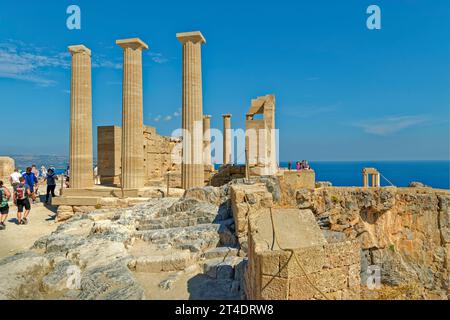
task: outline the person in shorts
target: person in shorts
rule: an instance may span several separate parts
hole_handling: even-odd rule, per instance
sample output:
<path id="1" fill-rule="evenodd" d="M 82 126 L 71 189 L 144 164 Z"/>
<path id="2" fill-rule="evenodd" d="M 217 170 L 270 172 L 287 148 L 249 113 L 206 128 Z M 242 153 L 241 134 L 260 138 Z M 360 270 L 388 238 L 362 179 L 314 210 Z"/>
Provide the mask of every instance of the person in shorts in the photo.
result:
<path id="1" fill-rule="evenodd" d="M 8 202 L 11 196 L 11 194 L 8 188 L 4 187 L 3 182 L 4 181 L 0 181 L 0 230 L 4 230 L 6 227 L 5 222 L 7 218 L 9 211 L 9 207 Z"/>
<path id="2" fill-rule="evenodd" d="M 14 193 L 14 202 L 17 206 L 18 210 L 17 215 L 17 222 L 20 226 L 22 224 L 24 225 L 28 223 L 28 216 L 31 210 L 31 206 L 29 198 L 32 194 L 30 188 L 26 183 L 24 177 L 21 177 L 19 185 L 15 188 Z M 22 217 L 22 213 L 24 213 L 23 215 Z M 25 213 L 24 211 L 25 208 Z"/>
<path id="3" fill-rule="evenodd" d="M 28 167 L 26 170 L 26 171 L 22 176 L 25 180 L 25 184 L 29 187 L 31 194 L 31 198 L 33 202 L 33 204 L 36 199 L 36 197 L 39 186 L 38 184 L 38 180 L 36 176 L 33 172 L 33 168 L 32 167 Z"/>
<path id="4" fill-rule="evenodd" d="M 22 175 L 20 173 L 18 168 L 16 168 L 12 174 L 11 174 L 9 179 L 12 187 L 15 188 L 20 182 L 19 180 Z"/>

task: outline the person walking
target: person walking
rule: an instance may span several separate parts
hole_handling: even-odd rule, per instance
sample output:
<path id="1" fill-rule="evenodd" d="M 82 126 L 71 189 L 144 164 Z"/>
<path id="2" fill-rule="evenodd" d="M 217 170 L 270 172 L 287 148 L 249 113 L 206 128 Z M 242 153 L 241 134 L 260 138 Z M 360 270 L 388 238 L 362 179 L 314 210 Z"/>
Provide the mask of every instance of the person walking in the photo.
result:
<path id="1" fill-rule="evenodd" d="M 0 181 L 0 230 L 4 230 L 6 227 L 5 222 L 8 216 L 9 211 L 9 207 L 8 202 L 11 197 L 11 194 L 8 188 L 4 187 L 3 182 L 4 181 Z"/>
<path id="2" fill-rule="evenodd" d="M 28 217 L 31 209 L 31 205 L 29 199 L 32 194 L 30 187 L 26 183 L 26 179 L 21 176 L 19 185 L 15 188 L 14 193 L 13 199 L 18 209 L 17 214 L 17 223 L 20 225 L 24 225 L 28 223 Z M 25 208 L 25 212 L 22 218 L 22 215 Z"/>
<path id="3" fill-rule="evenodd" d="M 41 174 L 41 175 L 44 179 L 47 173 L 47 170 L 45 166 L 41 166 L 40 170 Z"/>
<path id="4" fill-rule="evenodd" d="M 48 169 L 47 173 L 44 179 L 44 182 L 47 181 L 47 185 L 46 198 L 45 204 L 48 204 L 50 195 L 51 193 L 52 197 L 52 198 L 57 196 L 55 194 L 56 184 L 56 180 L 58 180 L 58 176 L 55 173 L 53 169 Z"/>
<path id="5" fill-rule="evenodd" d="M 31 168 L 32 168 L 32 173 L 34 173 L 34 175 L 35 175 L 37 179 L 39 179 L 40 173 L 35 164 L 33 164 Z"/>
<path id="6" fill-rule="evenodd" d="M 291 171 L 292 167 L 292 164 L 290 160 L 288 163 L 288 171 Z"/>
<path id="7" fill-rule="evenodd" d="M 16 168 L 12 174 L 11 174 L 9 179 L 12 187 L 15 188 L 20 182 L 19 180 L 22 175 L 20 173 L 18 168 Z"/>
<path id="8" fill-rule="evenodd" d="M 299 171 L 301 170 L 301 165 L 299 161 L 297 161 L 296 164 L 296 170 Z"/>
<path id="9" fill-rule="evenodd" d="M 36 198 L 36 194 L 38 189 L 38 180 L 34 173 L 32 171 L 32 167 L 28 167 L 22 177 L 25 179 L 26 185 L 28 185 L 29 189 L 30 189 L 32 201 L 34 202 Z"/>

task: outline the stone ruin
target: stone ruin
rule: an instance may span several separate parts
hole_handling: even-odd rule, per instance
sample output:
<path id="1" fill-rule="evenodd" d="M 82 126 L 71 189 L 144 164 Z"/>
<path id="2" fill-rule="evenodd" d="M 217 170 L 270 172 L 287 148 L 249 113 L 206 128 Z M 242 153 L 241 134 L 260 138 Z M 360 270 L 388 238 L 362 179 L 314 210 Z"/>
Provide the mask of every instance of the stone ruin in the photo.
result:
<path id="1" fill-rule="evenodd" d="M 275 137 L 275 98 L 272 94 L 254 99 L 246 118 L 246 133 L 257 132 L 256 139 L 246 139 L 249 169 L 230 163 L 230 135 L 224 134 L 224 167 L 214 176 L 211 164 L 210 137 L 202 134 L 185 137 L 181 141 L 158 135 L 155 128 L 144 125 L 142 121 L 142 51 L 149 48 L 142 40 L 135 38 L 116 41 L 124 54 L 123 126 L 99 127 L 99 170 L 104 186 L 94 186 L 92 176 L 92 111 L 90 50 L 82 45 L 68 47 L 72 57 L 70 157 L 71 187 L 53 202 L 58 205 L 58 220 L 72 219 L 60 225 L 55 232 L 38 240 L 31 249 L 0 261 L 0 299 L 28 298 L 89 299 L 133 299 L 156 298 L 148 287 L 148 277 L 165 277 L 159 284 L 161 295 L 181 281 L 186 281 L 191 299 L 357 299 L 369 297 L 364 290 L 370 265 L 381 267 L 382 284 L 399 293 L 400 297 L 448 298 L 449 278 L 449 192 L 422 188 L 366 188 L 371 173 L 374 187 L 379 187 L 379 173 L 371 168 L 364 169 L 364 188 L 336 188 L 323 184 L 316 185 L 313 170 L 288 171 L 277 168 Z M 201 81 L 201 47 L 206 41 L 199 31 L 177 34 L 183 48 L 183 128 L 204 133 L 210 128 L 209 116 L 203 116 Z M 78 289 L 67 288 L 68 268 L 75 265 L 80 269 L 81 283 Z M 172 184 L 183 188 L 162 190 L 149 188 L 146 184 L 161 183 L 167 170 L 172 173 Z M 182 165 L 173 164 L 169 156 L 182 142 Z M 231 128 L 231 115 L 224 115 L 224 132 Z M 11 165 L 11 160 L 0 158 L 0 163 Z M 410 288 L 411 283 L 420 287 L 420 293 Z M 216 187 L 204 187 L 207 181 Z"/>
<path id="2" fill-rule="evenodd" d="M 275 96 L 271 95 L 267 95 L 252 100 L 250 108 L 246 115 L 246 148 L 248 155 L 248 166 L 250 171 L 250 175 L 256 175 L 260 176 L 265 175 L 271 175 L 276 174 L 278 170 L 277 161 L 276 139 L 275 116 Z M 258 119 L 256 115 L 262 115 L 262 119 Z"/>
<path id="3" fill-rule="evenodd" d="M 181 167 L 174 159 L 173 154 L 179 149 L 178 159 L 182 150 L 178 147 L 181 143 L 180 139 L 162 136 L 157 133 L 156 128 L 149 126 L 144 126 L 143 138 L 144 144 L 144 165 L 145 185 L 159 185 L 166 184 L 167 175 L 169 174 L 169 182 L 171 187 L 181 188 Z M 121 183 L 121 154 L 122 132 L 120 127 L 116 126 L 100 126 L 98 130 L 98 172 L 100 179 L 102 185 L 120 187 Z"/>
<path id="4" fill-rule="evenodd" d="M 15 160 L 10 157 L 6 157 L 2 156 L 1 158 L 0 156 L 0 180 L 4 182 L 5 184 L 8 182 L 10 174 L 14 172 L 15 166 Z"/>
<path id="5" fill-rule="evenodd" d="M 363 187 L 368 187 L 370 186 L 369 179 L 371 176 L 371 187 L 379 187 L 381 186 L 380 181 L 380 173 L 377 169 L 373 168 L 365 168 L 362 170 L 363 178 Z"/>

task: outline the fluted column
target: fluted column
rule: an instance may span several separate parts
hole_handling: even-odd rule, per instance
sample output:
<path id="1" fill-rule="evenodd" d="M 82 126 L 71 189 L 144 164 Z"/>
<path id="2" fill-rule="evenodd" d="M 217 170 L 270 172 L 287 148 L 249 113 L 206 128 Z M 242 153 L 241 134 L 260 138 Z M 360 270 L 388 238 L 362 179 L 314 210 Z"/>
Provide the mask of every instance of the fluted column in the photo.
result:
<path id="1" fill-rule="evenodd" d="M 117 40 L 116 44 L 123 48 L 123 79 L 122 122 L 122 166 L 121 170 L 122 174 L 122 187 L 125 189 L 134 189 L 144 187 L 144 151 L 143 147 L 144 143 L 143 132 L 143 103 L 142 68 L 142 51 L 148 49 L 148 45 L 138 38 Z"/>
<path id="2" fill-rule="evenodd" d="M 78 189 L 93 187 L 93 154 L 92 131 L 92 99 L 91 76 L 91 51 L 83 45 L 75 45 L 67 47 L 72 56 L 71 69 L 71 111 L 70 134 L 70 184 L 71 188 Z"/>
<path id="3" fill-rule="evenodd" d="M 187 189 L 195 187 L 202 187 L 204 183 L 203 146 L 203 118 L 202 87 L 201 52 L 201 45 L 207 42 L 200 32 L 188 32 L 184 33 L 177 33 L 177 37 L 183 46 L 183 86 L 182 117 L 183 139 L 182 181 L 182 188 Z"/>
<path id="4" fill-rule="evenodd" d="M 210 122 L 211 116 L 209 115 L 204 115 L 203 118 L 203 143 L 204 161 L 204 165 L 209 166 L 213 165 L 212 164 L 211 155 L 211 141 Z"/>
<path id="5" fill-rule="evenodd" d="M 222 115 L 223 119 L 223 165 L 228 164 L 232 162 L 231 159 L 232 154 L 231 149 L 231 114 L 224 114 L 226 115 Z"/>

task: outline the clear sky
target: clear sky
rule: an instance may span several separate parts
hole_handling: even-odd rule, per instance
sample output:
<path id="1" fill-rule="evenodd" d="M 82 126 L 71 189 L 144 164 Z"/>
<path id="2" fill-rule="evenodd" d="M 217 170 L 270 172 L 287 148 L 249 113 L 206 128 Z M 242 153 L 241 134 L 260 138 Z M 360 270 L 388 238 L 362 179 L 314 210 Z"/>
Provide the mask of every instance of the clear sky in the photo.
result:
<path id="1" fill-rule="evenodd" d="M 92 49 L 93 69 L 93 125 L 121 125 L 121 69 L 122 51 L 114 42 L 119 38 L 139 37 L 151 47 L 144 55 L 144 123 L 157 127 L 159 133 L 168 135 L 181 125 L 181 46 L 174 35 L 178 32 L 201 30 L 207 41 L 203 48 L 203 74 L 204 114 L 212 114 L 212 127 L 222 128 L 221 113 L 233 113 L 232 126 L 243 128 L 246 112 L 252 98 L 271 93 L 276 95 L 276 123 L 280 131 L 280 159 L 341 160 L 386 160 L 449 159 L 450 25 L 450 0 L 390 0 L 240 1 L 234 0 L 210 1 L 80 1 L 11 1 L 1 0 L 0 8 L 0 154 L 68 154 L 70 103 L 70 56 L 67 51 L 67 45 L 83 44 Z M 81 30 L 70 30 L 66 27 L 67 7 L 76 3 L 81 9 Z M 376 3 L 381 9 L 381 30 L 370 30 L 366 27 L 367 7 Z"/>

